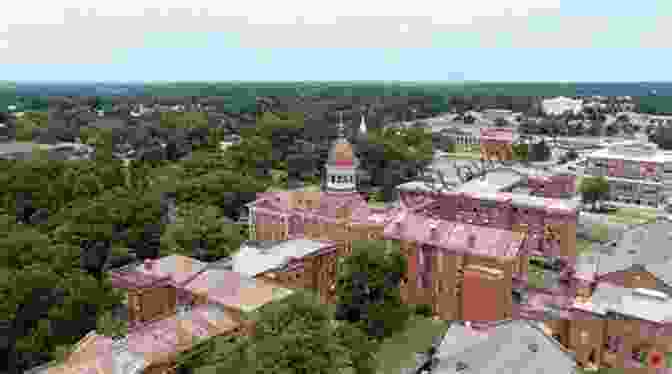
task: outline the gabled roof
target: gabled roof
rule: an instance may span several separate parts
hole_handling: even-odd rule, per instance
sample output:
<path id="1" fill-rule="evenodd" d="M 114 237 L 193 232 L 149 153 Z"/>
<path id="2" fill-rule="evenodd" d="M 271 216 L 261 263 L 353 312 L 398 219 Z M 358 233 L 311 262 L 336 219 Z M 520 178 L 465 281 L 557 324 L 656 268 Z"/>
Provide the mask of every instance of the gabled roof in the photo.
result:
<path id="1" fill-rule="evenodd" d="M 522 320 L 506 320 L 495 324 L 486 330 L 481 332 L 457 323 L 452 324 L 439 347 L 437 356 L 439 360 L 438 365 L 432 372 L 438 374 L 475 374 L 497 374 L 502 373 L 531 374 L 543 373 L 548 374 L 566 374 L 574 372 L 576 365 L 575 358 L 558 343 L 544 333 L 542 329 L 533 322 Z"/>

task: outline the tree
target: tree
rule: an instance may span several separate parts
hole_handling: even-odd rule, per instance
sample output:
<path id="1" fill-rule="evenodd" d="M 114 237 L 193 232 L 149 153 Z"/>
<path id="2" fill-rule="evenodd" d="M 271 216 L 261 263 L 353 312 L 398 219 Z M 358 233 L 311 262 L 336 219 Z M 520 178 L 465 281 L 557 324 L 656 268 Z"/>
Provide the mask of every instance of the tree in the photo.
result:
<path id="1" fill-rule="evenodd" d="M 406 260 L 397 250 L 387 251 L 384 242 L 376 241 L 358 241 L 353 243 L 353 253 L 341 263 L 338 276 L 336 293 L 337 297 L 337 312 L 335 318 L 339 320 L 347 320 L 354 323 L 371 337 L 378 339 L 386 337 L 403 328 L 410 315 L 410 311 L 401 301 L 399 285 L 406 272 Z"/>
<path id="2" fill-rule="evenodd" d="M 603 177 L 584 177 L 581 182 L 579 188 L 579 192 L 581 193 L 583 202 L 592 204 L 592 209 L 595 210 L 597 202 L 598 202 L 606 198 L 609 192 L 609 188 L 608 181 Z"/>
<path id="3" fill-rule="evenodd" d="M 240 226 L 230 221 L 222 215 L 221 210 L 214 206 L 207 206 L 191 204 L 184 204 L 179 207 L 179 214 L 175 223 L 167 226 L 161 240 L 161 248 L 166 254 L 179 253 L 188 256 L 194 256 L 194 248 L 199 247 L 204 251 L 201 255 L 201 260 L 208 261 L 216 260 L 229 256 L 237 250 L 245 239 L 241 232 Z"/>
<path id="4" fill-rule="evenodd" d="M 318 299 L 313 295 L 302 292 L 297 292 L 285 299 L 263 306 L 254 317 L 255 327 L 250 337 L 231 342 L 230 337 L 216 337 L 213 344 L 203 350 L 203 357 L 192 360 L 197 362 L 194 372 L 198 374 L 205 371 L 234 372 L 243 374 L 266 373 L 278 374 L 285 373 L 312 373 L 337 374 L 351 367 L 356 374 L 375 374 L 375 352 L 378 346 L 356 328 L 347 324 L 333 322 L 327 306 L 319 303 Z"/>
<path id="5" fill-rule="evenodd" d="M 513 144 L 513 150 L 514 156 L 517 160 L 521 161 L 526 162 L 529 160 L 529 144 L 525 143 L 520 142 L 522 143 Z"/>

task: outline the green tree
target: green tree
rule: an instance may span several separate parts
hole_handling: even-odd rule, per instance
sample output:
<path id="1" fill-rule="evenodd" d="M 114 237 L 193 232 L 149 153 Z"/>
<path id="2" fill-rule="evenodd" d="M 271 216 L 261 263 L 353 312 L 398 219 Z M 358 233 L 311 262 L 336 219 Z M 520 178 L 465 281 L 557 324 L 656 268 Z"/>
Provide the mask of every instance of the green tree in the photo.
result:
<path id="1" fill-rule="evenodd" d="M 345 259 L 339 265 L 336 293 L 338 300 L 336 314 L 338 320 L 349 320 L 372 336 L 381 339 L 403 329 L 410 315 L 410 310 L 401 300 L 399 285 L 406 272 L 407 265 L 405 259 L 397 248 L 389 249 L 384 241 L 356 241 L 352 243 L 353 253 Z"/>
<path id="2" fill-rule="evenodd" d="M 230 255 L 237 250 L 245 239 L 241 233 L 239 225 L 227 221 L 218 207 L 189 204 L 184 204 L 179 207 L 177 222 L 167 226 L 161 240 L 162 248 L 166 254 L 179 253 L 188 256 L 194 256 L 194 244 L 203 245 L 210 259 L 219 259 Z"/>
<path id="3" fill-rule="evenodd" d="M 529 160 L 529 145 L 526 143 L 518 143 L 513 145 L 513 150 L 514 156 L 517 160 L 525 162 Z"/>
<path id="4" fill-rule="evenodd" d="M 579 192 L 582 194 L 582 202 L 592 204 L 592 209 L 595 210 L 597 202 L 604 200 L 607 196 L 609 192 L 609 185 L 607 180 L 603 177 L 584 177 L 581 181 L 579 188 Z"/>
<path id="5" fill-rule="evenodd" d="M 254 318 L 256 326 L 252 335 L 233 344 L 214 344 L 215 348 L 207 352 L 206 358 L 201 360 L 200 367 L 196 368 L 195 373 L 215 372 L 235 372 L 243 374 L 252 374 L 271 373 L 275 374 L 292 373 L 338 374 L 349 367 L 357 374 L 371 374 L 375 372 L 375 353 L 378 346 L 356 328 L 345 324 L 335 323 L 327 306 L 320 303 L 314 295 L 298 292 L 286 299 L 266 305 L 259 310 Z M 225 337 L 219 337 L 215 340 L 229 340 Z"/>

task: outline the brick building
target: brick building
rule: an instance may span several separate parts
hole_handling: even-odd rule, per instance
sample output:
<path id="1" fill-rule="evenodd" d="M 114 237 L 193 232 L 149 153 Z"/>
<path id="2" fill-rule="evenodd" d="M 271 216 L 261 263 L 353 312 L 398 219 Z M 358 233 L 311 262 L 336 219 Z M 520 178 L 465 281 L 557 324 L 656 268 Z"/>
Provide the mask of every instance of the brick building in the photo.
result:
<path id="1" fill-rule="evenodd" d="M 494 160 L 507 161 L 514 159 L 512 146 L 517 136 L 512 128 L 481 128 L 480 144 L 481 158 L 488 160 Z"/>
<path id="2" fill-rule="evenodd" d="M 654 144 L 645 144 L 634 142 L 627 144 L 621 144 L 596 151 L 588 156 L 585 174 L 593 176 L 601 176 L 606 178 L 610 187 L 609 195 L 611 199 L 619 201 L 656 207 L 663 204 L 672 184 L 672 156 L 661 150 Z"/>

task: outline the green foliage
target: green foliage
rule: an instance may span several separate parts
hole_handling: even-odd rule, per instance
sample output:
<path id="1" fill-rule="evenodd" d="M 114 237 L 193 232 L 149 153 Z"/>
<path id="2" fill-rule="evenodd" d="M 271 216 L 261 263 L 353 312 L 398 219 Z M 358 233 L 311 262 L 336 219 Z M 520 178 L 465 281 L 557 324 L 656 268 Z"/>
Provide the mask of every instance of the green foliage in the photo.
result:
<path id="1" fill-rule="evenodd" d="M 528 161 L 529 159 L 529 145 L 525 143 L 520 143 L 512 145 L 514 156 L 515 158 L 520 161 Z"/>
<path id="2" fill-rule="evenodd" d="M 432 306 L 427 304 L 417 304 L 415 308 L 415 314 L 421 316 L 427 317 L 431 317 L 433 314 Z"/>
<path id="3" fill-rule="evenodd" d="M 206 371 L 249 373 L 313 373 L 338 374 L 347 368 L 354 368 L 356 373 L 371 374 L 375 372 L 375 355 L 376 345 L 354 327 L 332 322 L 328 307 L 319 303 L 315 295 L 299 292 L 283 300 L 266 305 L 259 312 L 255 332 L 250 338 L 241 340 L 235 344 L 222 345 L 223 349 L 211 353 L 200 368 L 196 369 L 195 373 L 202 373 Z M 218 337 L 213 340 L 227 339 L 225 337 Z"/>
<path id="4" fill-rule="evenodd" d="M 119 319 L 114 317 L 111 311 L 105 311 L 98 316 L 96 328 L 96 332 L 99 334 L 110 337 L 121 336 L 125 336 L 128 332 L 128 324 L 125 320 Z"/>
<path id="5" fill-rule="evenodd" d="M 245 239 L 241 233 L 238 224 L 226 223 L 219 208 L 215 206 L 209 206 L 188 204 L 179 207 L 179 215 L 176 223 L 168 225 L 161 239 L 162 249 L 166 254 L 179 253 L 189 256 L 193 256 L 194 243 L 197 239 L 205 241 L 207 252 L 213 257 L 219 259 L 230 255 L 237 250 Z"/>
<path id="6" fill-rule="evenodd" d="M 607 180 L 603 177 L 594 177 L 591 176 L 582 178 L 581 182 L 579 186 L 579 191 L 582 196 L 582 200 L 586 203 L 591 203 L 594 209 L 596 203 L 606 198 L 609 192 L 609 185 Z"/>
<path id="7" fill-rule="evenodd" d="M 365 331 L 368 321 L 384 321 L 384 331 L 383 337 L 389 336 L 402 329 L 410 315 L 410 309 L 402 303 L 399 287 L 392 287 L 385 281 L 389 276 L 397 274 L 401 279 L 407 272 L 407 261 L 397 248 L 387 248 L 385 241 L 361 241 L 353 241 L 352 245 L 353 251 L 339 266 L 336 293 L 339 304 L 351 305 L 356 304 L 354 292 L 355 285 L 352 279 L 359 274 L 364 274 L 367 278 L 367 285 L 370 290 L 382 290 L 383 294 L 382 303 L 369 304 L 367 321 L 359 321 L 357 325 Z"/>
<path id="8" fill-rule="evenodd" d="M 160 123 L 161 127 L 173 129 L 179 128 L 186 129 L 191 129 L 201 127 L 208 127 L 208 122 L 206 113 L 202 112 L 177 112 L 170 111 L 160 113 Z"/>

